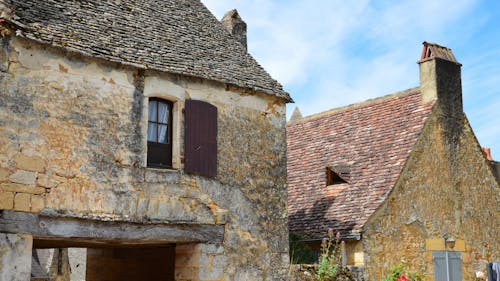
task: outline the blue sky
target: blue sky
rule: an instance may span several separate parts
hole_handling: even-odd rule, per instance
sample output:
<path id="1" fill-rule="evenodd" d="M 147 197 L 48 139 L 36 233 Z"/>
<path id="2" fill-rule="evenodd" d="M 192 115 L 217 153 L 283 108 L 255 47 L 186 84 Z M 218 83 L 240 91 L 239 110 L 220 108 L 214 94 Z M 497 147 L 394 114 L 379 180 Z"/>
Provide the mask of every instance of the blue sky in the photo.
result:
<path id="1" fill-rule="evenodd" d="M 464 109 L 482 147 L 491 147 L 494 159 L 500 159 L 500 0 L 475 1 L 469 0 L 403 1 L 377 1 L 359 0 L 353 1 L 318 0 L 201 0 L 219 20 L 228 10 L 236 8 L 248 26 L 248 50 L 275 79 L 281 82 L 296 102 L 287 107 L 287 116 L 291 114 L 295 106 L 299 107 L 304 116 L 418 86 L 419 76 L 417 61 L 420 57 L 423 41 L 434 42 L 452 49 L 458 61 L 462 63 L 462 77 Z"/>

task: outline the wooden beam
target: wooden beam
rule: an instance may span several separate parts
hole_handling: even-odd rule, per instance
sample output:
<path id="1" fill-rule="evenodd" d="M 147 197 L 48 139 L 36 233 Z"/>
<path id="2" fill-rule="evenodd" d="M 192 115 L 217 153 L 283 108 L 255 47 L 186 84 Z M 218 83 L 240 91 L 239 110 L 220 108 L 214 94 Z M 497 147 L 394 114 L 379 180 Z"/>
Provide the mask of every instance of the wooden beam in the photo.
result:
<path id="1" fill-rule="evenodd" d="M 63 217 L 48 217 L 37 214 L 13 211 L 9 210 L 0 210 L 0 232 L 5 233 L 20 233 L 33 235 L 34 239 L 58 241 L 63 241 L 67 244 L 74 240 L 74 244 L 90 244 L 101 245 L 110 244 L 133 245 L 148 245 L 178 243 L 222 243 L 224 235 L 224 225 L 184 224 L 167 224 L 149 223 L 145 224 L 120 221 L 103 221 L 91 220 Z"/>

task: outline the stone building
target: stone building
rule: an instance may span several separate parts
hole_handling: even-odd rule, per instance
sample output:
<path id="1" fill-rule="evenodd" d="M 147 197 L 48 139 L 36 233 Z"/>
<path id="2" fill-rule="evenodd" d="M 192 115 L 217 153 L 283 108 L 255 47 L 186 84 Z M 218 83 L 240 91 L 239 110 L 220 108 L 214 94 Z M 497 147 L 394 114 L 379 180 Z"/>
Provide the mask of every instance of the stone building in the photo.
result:
<path id="1" fill-rule="evenodd" d="M 65 248 L 86 248 L 83 275 L 88 280 L 282 280 L 288 269 L 288 248 L 286 171 L 285 106 L 291 99 L 278 83 L 246 52 L 245 26 L 235 11 L 231 11 L 222 25 L 199 0 L 150 0 L 142 1 L 98 0 L 76 1 L 54 0 L 1 0 L 0 6 L 0 281 L 28 280 L 49 267 L 60 281 L 66 279 L 67 263 L 61 262 L 51 267 L 46 258 L 62 261 L 72 258 Z M 58 249 L 46 254 L 43 249 L 49 249 Z"/>
<path id="2" fill-rule="evenodd" d="M 289 204 L 289 230 L 300 235 L 313 248 L 317 246 L 330 227 L 340 232 L 346 243 L 343 251 L 345 264 L 364 268 L 366 280 L 381 280 L 388 272 L 390 266 L 406 261 L 410 270 L 418 271 L 426 275 L 426 280 L 473 280 L 475 270 L 486 270 L 486 263 L 500 259 L 500 187 L 494 173 L 494 163 L 486 159 L 465 115 L 462 106 L 461 68 L 450 49 L 434 44 L 424 42 L 424 48 L 420 62 L 420 87 L 306 117 L 297 116 L 287 124 Z"/>

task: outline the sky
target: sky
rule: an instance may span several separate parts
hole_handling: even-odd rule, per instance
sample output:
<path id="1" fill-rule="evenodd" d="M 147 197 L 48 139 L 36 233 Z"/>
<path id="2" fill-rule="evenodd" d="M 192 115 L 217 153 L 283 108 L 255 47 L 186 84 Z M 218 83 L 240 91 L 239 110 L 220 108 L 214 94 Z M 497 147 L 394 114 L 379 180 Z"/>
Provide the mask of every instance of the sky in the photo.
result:
<path id="1" fill-rule="evenodd" d="M 419 70 L 417 62 L 420 58 L 423 40 L 451 48 L 456 58 L 462 65 L 462 81 L 464 110 L 481 145 L 492 149 L 493 159 L 500 161 L 500 0 L 432 0 L 426 1 L 390 0 L 384 1 L 352 0 L 201 0 L 219 20 L 229 10 L 236 8 L 248 27 L 248 51 L 291 95 L 296 103 L 287 105 L 287 119 L 297 105 L 304 116 L 419 86 Z"/>

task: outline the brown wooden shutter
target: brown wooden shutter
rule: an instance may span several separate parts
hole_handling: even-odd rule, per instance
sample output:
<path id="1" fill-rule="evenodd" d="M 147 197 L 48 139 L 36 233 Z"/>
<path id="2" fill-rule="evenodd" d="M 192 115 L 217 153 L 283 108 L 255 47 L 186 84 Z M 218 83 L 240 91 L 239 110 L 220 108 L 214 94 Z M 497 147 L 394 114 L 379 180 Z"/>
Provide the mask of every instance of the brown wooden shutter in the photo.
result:
<path id="1" fill-rule="evenodd" d="M 185 166 L 185 172 L 187 173 L 213 177 L 217 175 L 217 108 L 209 103 L 196 100 L 186 100 L 185 109 Z"/>

